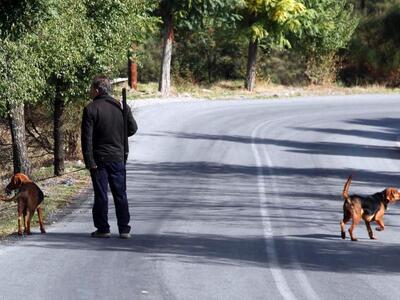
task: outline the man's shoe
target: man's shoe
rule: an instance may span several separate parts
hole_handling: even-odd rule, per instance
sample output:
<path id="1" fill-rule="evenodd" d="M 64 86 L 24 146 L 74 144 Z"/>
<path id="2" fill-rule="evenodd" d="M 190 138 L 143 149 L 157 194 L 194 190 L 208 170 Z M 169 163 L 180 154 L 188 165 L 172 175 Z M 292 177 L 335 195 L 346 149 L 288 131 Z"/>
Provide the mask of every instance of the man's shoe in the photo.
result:
<path id="1" fill-rule="evenodd" d="M 111 233 L 109 232 L 100 232 L 97 230 L 91 233 L 91 237 L 98 238 L 109 238 L 111 237 Z"/>
<path id="2" fill-rule="evenodd" d="M 120 233 L 119 236 L 121 239 L 130 239 L 131 238 L 131 234 L 129 233 Z"/>

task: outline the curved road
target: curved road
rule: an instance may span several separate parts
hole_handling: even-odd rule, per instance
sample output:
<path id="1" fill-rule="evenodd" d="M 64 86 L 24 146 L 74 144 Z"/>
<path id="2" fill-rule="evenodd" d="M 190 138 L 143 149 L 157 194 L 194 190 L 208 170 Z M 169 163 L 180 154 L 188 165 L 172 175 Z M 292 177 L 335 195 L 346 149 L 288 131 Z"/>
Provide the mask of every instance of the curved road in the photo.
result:
<path id="1" fill-rule="evenodd" d="M 92 228 L 90 207 L 92 196 L 78 209 L 58 223 L 49 227 L 47 236 L 36 234 L 17 242 L 5 242 L 0 247 L 0 299 L 140 299 L 400 299 L 400 269 L 400 210 L 395 206 L 390 207 L 385 216 L 386 230 L 376 234 L 378 241 L 369 240 L 365 226 L 361 224 L 355 229 L 359 242 L 340 239 L 341 191 L 349 174 L 354 174 L 354 180 L 350 189 L 352 193 L 368 194 L 380 191 L 389 186 L 400 186 L 400 150 L 396 144 L 400 133 L 400 95 L 349 96 L 319 97 L 264 101 L 204 101 L 166 104 L 134 108 L 140 131 L 131 141 L 132 150 L 128 165 L 128 190 L 133 220 L 134 237 L 130 240 L 117 239 L 113 204 L 109 207 L 114 236 L 106 241 L 87 237 Z"/>

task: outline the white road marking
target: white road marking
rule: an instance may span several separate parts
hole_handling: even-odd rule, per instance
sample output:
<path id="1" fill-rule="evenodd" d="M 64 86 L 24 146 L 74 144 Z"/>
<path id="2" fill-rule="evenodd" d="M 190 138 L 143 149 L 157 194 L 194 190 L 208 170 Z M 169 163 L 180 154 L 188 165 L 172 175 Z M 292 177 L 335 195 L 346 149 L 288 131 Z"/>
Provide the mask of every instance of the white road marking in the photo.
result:
<path id="1" fill-rule="evenodd" d="M 400 135 L 398 138 L 397 136 L 396 146 L 400 148 Z"/>
<path id="2" fill-rule="evenodd" d="M 296 299 L 296 297 L 291 290 L 282 272 L 277 265 L 279 265 L 275 245 L 273 238 L 273 231 L 268 213 L 266 191 L 263 167 L 259 150 L 257 148 L 255 141 L 258 131 L 264 126 L 268 125 L 272 121 L 267 121 L 258 125 L 252 132 L 252 150 L 257 164 L 258 182 L 258 187 L 260 202 L 260 207 L 264 231 L 264 236 L 266 241 L 269 241 L 270 245 L 265 244 L 267 253 L 271 260 L 274 266 L 271 270 L 276 285 L 280 293 L 284 299 Z M 295 274 L 308 299 L 316 300 L 320 299 L 311 285 L 300 264 L 299 264 L 294 251 L 291 251 L 292 264 L 295 266 Z M 273 165 L 272 161 L 267 151 L 263 151 L 264 157 L 269 168 L 270 175 L 273 175 L 271 169 Z M 272 192 L 279 197 L 277 189 L 274 182 L 271 182 L 272 188 Z"/>
<path id="3" fill-rule="evenodd" d="M 259 152 L 255 143 L 255 138 L 257 137 L 257 133 L 260 128 L 269 122 L 264 122 L 255 128 L 252 133 L 252 150 L 256 161 L 257 167 L 257 172 L 258 188 L 260 203 L 260 208 L 262 219 L 265 241 L 265 247 L 268 257 L 273 265 L 270 269 L 274 280 L 279 292 L 284 299 L 296 299 L 295 295 L 292 292 L 284 276 L 278 266 L 278 262 L 276 250 L 274 241 L 273 237 L 273 233 L 267 208 L 267 204 L 266 191 L 264 179 L 263 168 Z"/>

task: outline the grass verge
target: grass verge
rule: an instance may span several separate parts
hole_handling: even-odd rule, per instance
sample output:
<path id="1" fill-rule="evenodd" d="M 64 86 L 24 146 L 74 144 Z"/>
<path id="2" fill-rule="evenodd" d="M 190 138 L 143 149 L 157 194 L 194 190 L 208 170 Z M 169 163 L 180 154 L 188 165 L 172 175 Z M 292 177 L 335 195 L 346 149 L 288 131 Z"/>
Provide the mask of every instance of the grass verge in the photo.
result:
<path id="1" fill-rule="evenodd" d="M 258 81 L 254 91 L 250 92 L 245 89 L 242 81 L 220 81 L 212 84 L 204 85 L 194 84 L 187 82 L 173 84 L 171 92 L 171 97 L 190 97 L 206 99 L 247 98 L 253 98 L 257 99 L 264 98 L 290 97 L 301 96 L 338 95 L 378 93 L 400 93 L 400 88 L 389 88 L 380 85 L 345 87 L 333 84 L 328 86 L 317 86 L 313 85 L 307 86 L 287 86 L 274 84 L 267 81 Z M 162 95 L 157 91 L 159 85 L 153 81 L 149 83 L 140 83 L 137 90 L 132 90 L 128 91 L 128 99 L 134 99 L 158 98 Z M 117 95 L 120 90 L 116 89 Z"/>

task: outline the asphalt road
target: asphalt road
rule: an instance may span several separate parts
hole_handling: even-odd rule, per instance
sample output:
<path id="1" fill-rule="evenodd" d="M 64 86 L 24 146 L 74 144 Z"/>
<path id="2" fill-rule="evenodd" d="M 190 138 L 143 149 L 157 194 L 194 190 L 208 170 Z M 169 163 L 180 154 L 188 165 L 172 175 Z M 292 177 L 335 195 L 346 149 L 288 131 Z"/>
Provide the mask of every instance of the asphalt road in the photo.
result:
<path id="1" fill-rule="evenodd" d="M 133 239 L 118 240 L 113 204 L 109 205 L 113 237 L 106 240 L 92 239 L 91 197 L 62 221 L 49 227 L 47 235 L 40 235 L 35 227 L 35 235 L 18 240 L 0 244 L 0 299 L 246 299 L 400 299 L 400 209 L 394 205 L 385 214 L 386 230 L 375 234 L 379 240 L 369 240 L 365 226 L 361 224 L 355 229 L 359 242 L 341 239 L 339 223 L 342 213 L 341 191 L 349 174 L 355 175 L 350 192 L 369 195 L 390 186 L 400 186 L 400 148 L 396 145 L 400 132 L 400 95 L 371 95 L 367 96 L 344 96 L 262 101 L 201 101 L 134 108 L 140 131 L 131 141 L 132 147 L 128 165 L 128 190 L 133 220 Z"/>

